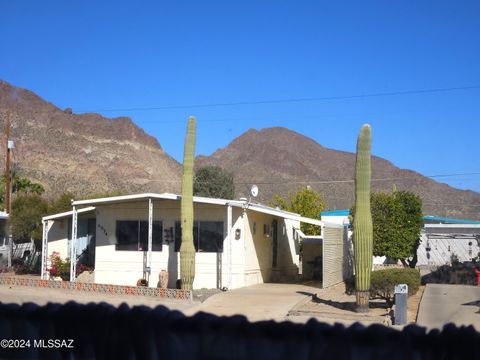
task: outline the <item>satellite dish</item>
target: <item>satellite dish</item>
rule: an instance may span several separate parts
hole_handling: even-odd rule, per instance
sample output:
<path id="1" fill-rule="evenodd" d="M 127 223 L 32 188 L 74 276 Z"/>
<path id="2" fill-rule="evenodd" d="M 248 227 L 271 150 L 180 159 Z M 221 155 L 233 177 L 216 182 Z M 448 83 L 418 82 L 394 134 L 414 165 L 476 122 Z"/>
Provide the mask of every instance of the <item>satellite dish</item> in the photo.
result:
<path id="1" fill-rule="evenodd" d="M 252 185 L 251 190 L 250 188 L 250 193 L 252 197 L 257 197 L 259 192 L 258 186 L 256 185 Z"/>

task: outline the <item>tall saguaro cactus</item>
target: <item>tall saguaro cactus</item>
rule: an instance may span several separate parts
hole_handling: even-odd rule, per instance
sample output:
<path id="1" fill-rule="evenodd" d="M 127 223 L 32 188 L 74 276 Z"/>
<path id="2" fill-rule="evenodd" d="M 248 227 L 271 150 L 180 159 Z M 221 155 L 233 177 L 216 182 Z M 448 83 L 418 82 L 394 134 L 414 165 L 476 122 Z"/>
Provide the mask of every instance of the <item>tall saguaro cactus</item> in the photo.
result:
<path id="1" fill-rule="evenodd" d="M 369 296 L 373 249 L 373 231 L 370 201 L 371 173 L 371 129 L 370 125 L 366 124 L 362 126 L 357 142 L 357 147 L 355 173 L 355 202 L 354 235 L 354 246 L 356 289 L 356 303 L 358 312 L 369 312 Z"/>
<path id="2" fill-rule="evenodd" d="M 195 275 L 195 253 L 193 231 L 193 176 L 194 154 L 196 135 L 196 122 L 195 117 L 190 116 L 188 121 L 187 132 L 184 149 L 183 173 L 181 207 L 181 217 L 182 241 L 180 251 L 180 270 L 182 289 L 192 290 L 193 283 Z"/>

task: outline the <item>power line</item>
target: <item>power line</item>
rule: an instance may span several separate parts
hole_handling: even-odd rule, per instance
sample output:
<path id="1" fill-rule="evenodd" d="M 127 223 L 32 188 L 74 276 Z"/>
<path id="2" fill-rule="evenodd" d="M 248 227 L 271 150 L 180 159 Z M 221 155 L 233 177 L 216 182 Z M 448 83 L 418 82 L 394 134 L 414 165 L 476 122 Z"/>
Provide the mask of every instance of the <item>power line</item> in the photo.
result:
<path id="1" fill-rule="evenodd" d="M 251 184 L 264 185 L 278 185 L 301 184 L 327 184 L 348 183 L 352 183 L 356 180 L 352 179 L 328 180 L 312 180 L 304 179 L 306 180 L 284 181 L 274 182 L 259 180 L 252 180 L 248 182 L 234 182 L 234 184 L 239 185 L 247 185 Z M 471 172 L 469 173 L 455 173 L 445 174 L 427 175 L 418 175 L 429 178 L 449 177 L 460 176 L 465 176 L 480 175 L 480 172 Z M 375 178 L 371 179 L 372 182 L 377 181 L 396 181 L 400 180 L 411 181 L 417 181 L 411 178 L 405 177 L 393 177 L 391 178 Z M 177 183 L 181 183 L 181 179 L 175 180 L 159 180 L 141 179 L 143 180 L 147 180 L 147 182 L 156 182 Z"/>
<path id="2" fill-rule="evenodd" d="M 255 181 L 253 180 L 247 183 L 234 182 L 236 184 L 241 185 L 245 185 L 254 183 L 258 185 L 261 184 L 267 185 L 272 184 L 272 185 L 291 184 L 325 184 L 348 183 L 352 183 L 356 180 L 352 179 L 343 179 L 341 180 L 307 180 L 297 181 L 275 182 Z M 480 175 L 480 173 L 474 172 L 469 173 L 455 173 L 447 174 L 425 175 L 419 175 L 429 178 L 447 177 L 462 176 Z M 404 177 L 394 177 L 390 178 L 374 178 L 370 181 L 395 181 L 399 180 L 416 181 L 410 178 Z"/>
<path id="3" fill-rule="evenodd" d="M 359 99 L 366 98 L 392 96 L 423 94 L 471 90 L 480 89 L 480 85 L 474 85 L 472 86 L 455 87 L 441 88 L 437 88 L 414 90 L 387 92 L 370 93 L 351 95 L 329 96 L 319 97 L 280 99 L 258 100 L 250 101 L 228 102 L 221 103 L 199 104 L 175 105 L 156 106 L 146 107 L 120 108 L 113 109 L 113 108 L 87 110 L 77 110 L 80 112 L 113 112 L 124 111 L 128 112 L 135 111 L 145 111 L 160 110 L 183 109 L 214 107 L 235 106 L 286 103 L 307 102 L 336 100 Z"/>

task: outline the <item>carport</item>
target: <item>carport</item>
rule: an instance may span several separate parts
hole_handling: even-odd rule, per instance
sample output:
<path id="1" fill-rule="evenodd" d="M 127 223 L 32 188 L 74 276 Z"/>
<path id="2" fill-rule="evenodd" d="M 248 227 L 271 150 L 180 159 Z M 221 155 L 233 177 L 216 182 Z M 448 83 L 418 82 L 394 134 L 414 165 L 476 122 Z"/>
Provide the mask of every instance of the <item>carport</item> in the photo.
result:
<path id="1" fill-rule="evenodd" d="M 343 225 L 322 221 L 321 230 L 321 236 L 310 236 L 306 235 L 300 230 L 296 230 L 302 244 L 302 262 L 301 267 L 303 280 L 321 280 L 322 288 L 326 288 L 345 281 L 353 272 L 353 258 L 349 240 L 347 228 Z"/>

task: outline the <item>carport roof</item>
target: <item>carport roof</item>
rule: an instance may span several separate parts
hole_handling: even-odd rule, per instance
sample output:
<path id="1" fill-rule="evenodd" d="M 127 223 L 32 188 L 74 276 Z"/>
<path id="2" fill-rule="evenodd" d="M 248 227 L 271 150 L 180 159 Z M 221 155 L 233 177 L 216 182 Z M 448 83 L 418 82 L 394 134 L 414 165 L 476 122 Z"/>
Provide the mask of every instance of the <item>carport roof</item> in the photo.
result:
<path id="1" fill-rule="evenodd" d="M 480 224 L 480 221 L 469 220 L 461 219 L 449 218 L 441 217 L 429 216 L 425 216 L 423 217 L 424 221 L 429 221 L 437 223 L 450 224 Z"/>
<path id="2" fill-rule="evenodd" d="M 72 216 L 73 215 L 73 211 L 67 211 L 69 212 L 65 212 L 47 216 L 42 218 L 43 221 L 59 219 Z M 95 207 L 84 207 L 86 208 L 82 208 L 77 211 L 78 214 L 83 214 L 87 213 L 92 212 L 95 210 Z"/>

